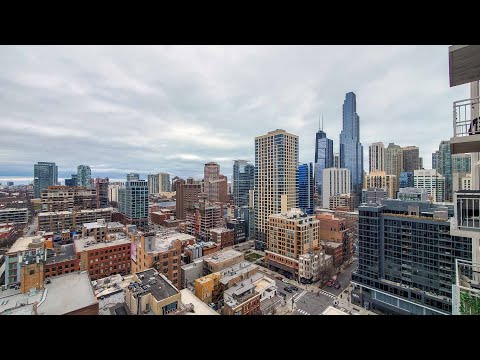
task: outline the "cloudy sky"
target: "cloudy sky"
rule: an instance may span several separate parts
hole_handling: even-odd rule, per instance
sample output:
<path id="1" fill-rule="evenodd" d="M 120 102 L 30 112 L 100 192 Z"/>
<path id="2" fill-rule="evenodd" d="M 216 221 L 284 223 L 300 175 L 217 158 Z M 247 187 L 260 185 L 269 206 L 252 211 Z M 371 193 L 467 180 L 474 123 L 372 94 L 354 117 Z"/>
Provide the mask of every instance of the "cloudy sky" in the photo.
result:
<path id="1" fill-rule="evenodd" d="M 314 160 L 314 140 L 320 114 L 324 115 L 324 129 L 338 152 L 338 141 L 342 123 L 342 105 L 346 91 L 357 93 L 357 110 L 360 117 L 361 139 L 368 160 L 368 144 L 379 141 L 418 146 L 426 168 L 431 167 L 431 154 L 442 140 L 452 137 L 452 102 L 469 97 L 469 86 L 448 87 L 448 46 L 0 46 L 0 179 L 30 179 L 33 175 L 33 164 L 39 161 L 52 161 L 58 164 L 60 178 L 69 177 L 79 164 L 89 164 L 92 169 L 92 176 L 106 176 L 122 180 L 127 172 L 140 172 L 143 179 L 149 173 L 165 171 L 175 176 L 201 178 L 205 161 L 217 161 L 230 180 L 233 159 L 254 160 L 254 137 L 275 129 L 280 128 L 300 136 L 300 162 L 309 162 Z"/>

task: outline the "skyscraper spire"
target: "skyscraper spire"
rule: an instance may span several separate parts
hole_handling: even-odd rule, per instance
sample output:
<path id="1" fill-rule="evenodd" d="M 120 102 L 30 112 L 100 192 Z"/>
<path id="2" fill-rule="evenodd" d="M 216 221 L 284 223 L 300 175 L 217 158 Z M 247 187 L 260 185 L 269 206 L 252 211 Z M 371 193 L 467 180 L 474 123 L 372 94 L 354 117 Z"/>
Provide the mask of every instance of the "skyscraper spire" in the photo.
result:
<path id="1" fill-rule="evenodd" d="M 321 125 L 322 123 L 321 127 L 322 132 L 323 130 L 323 113 L 322 115 L 322 122 Z"/>

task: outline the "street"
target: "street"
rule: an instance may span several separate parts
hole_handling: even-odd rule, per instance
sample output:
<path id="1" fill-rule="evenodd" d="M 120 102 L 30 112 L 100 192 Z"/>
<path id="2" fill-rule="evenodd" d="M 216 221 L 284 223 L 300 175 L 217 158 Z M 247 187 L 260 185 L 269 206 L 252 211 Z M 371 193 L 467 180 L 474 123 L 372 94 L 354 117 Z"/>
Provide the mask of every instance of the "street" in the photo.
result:
<path id="1" fill-rule="evenodd" d="M 322 289 L 337 296 L 343 292 L 350 284 L 351 280 L 351 275 L 354 270 L 355 270 L 357 262 L 354 262 L 348 266 L 343 272 L 338 275 L 337 276 L 337 280 L 340 284 L 342 286 L 338 289 L 335 289 L 333 286 L 329 287 L 325 285 Z"/>
<path id="2" fill-rule="evenodd" d="M 308 291 L 304 291 L 299 295 L 294 297 L 294 303 L 296 308 L 293 314 L 296 315 L 319 315 L 323 313 L 328 306 L 333 306 L 333 302 L 335 298 L 332 294 L 328 296 L 322 293 L 316 293 Z"/>
<path id="3" fill-rule="evenodd" d="M 23 233 L 24 231 L 24 236 L 32 236 L 35 232 L 37 228 L 37 218 L 35 217 L 31 223 L 24 228 Z"/>

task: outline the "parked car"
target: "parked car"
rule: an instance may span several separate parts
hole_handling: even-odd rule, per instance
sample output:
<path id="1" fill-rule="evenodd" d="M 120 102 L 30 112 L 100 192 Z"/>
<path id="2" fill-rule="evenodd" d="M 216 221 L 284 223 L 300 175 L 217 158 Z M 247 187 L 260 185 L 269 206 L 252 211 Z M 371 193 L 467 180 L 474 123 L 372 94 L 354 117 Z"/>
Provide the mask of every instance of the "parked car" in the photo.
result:
<path id="1" fill-rule="evenodd" d="M 327 286 L 331 287 L 333 285 L 334 281 L 331 279 L 327 282 Z"/>
<path id="2" fill-rule="evenodd" d="M 294 291 L 298 291 L 299 290 L 298 287 L 297 287 L 293 285 L 291 285 L 290 288 L 291 289 Z"/>
<path id="3" fill-rule="evenodd" d="M 289 287 L 285 287 L 284 290 L 290 293 L 292 293 L 292 289 Z"/>

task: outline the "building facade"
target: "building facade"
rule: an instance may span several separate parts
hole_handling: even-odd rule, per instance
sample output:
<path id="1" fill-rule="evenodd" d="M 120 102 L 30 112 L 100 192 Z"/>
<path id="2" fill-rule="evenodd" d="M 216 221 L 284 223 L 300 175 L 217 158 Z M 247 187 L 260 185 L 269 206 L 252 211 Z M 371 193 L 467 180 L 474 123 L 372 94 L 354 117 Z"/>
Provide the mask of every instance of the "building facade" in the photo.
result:
<path id="1" fill-rule="evenodd" d="M 399 187 L 400 188 L 404 188 L 413 187 L 414 185 L 414 173 L 412 172 L 401 172 L 400 176 Z"/>
<path id="2" fill-rule="evenodd" d="M 445 180 L 443 176 L 433 169 L 426 170 L 414 170 L 414 188 L 422 188 L 426 189 L 432 202 L 445 202 Z"/>
<path id="3" fill-rule="evenodd" d="M 79 165 L 77 168 L 77 186 L 82 186 L 88 188 L 92 187 L 91 186 L 91 170 L 89 166 L 87 165 Z"/>
<path id="4" fill-rule="evenodd" d="M 96 201 L 96 208 L 106 208 L 110 206 L 109 203 L 109 181 L 108 177 L 106 178 L 97 178 L 95 179 Z"/>
<path id="5" fill-rule="evenodd" d="M 35 198 L 41 198 L 41 192 L 46 189 L 50 186 L 56 186 L 58 182 L 58 168 L 55 163 L 47 162 L 39 162 L 34 165 L 34 194 Z"/>
<path id="6" fill-rule="evenodd" d="M 397 195 L 397 199 L 404 201 L 429 201 L 429 196 L 427 190 L 423 188 L 401 188 Z"/>
<path id="7" fill-rule="evenodd" d="M 359 196 L 363 187 L 363 147 L 360 141 L 360 121 L 356 109 L 356 96 L 352 91 L 346 94 L 343 106 L 343 127 L 340 136 L 340 168 L 347 168 L 350 172 L 350 179 L 352 192 Z"/>
<path id="8" fill-rule="evenodd" d="M 315 145 L 315 173 L 314 175 L 316 187 L 315 191 L 317 192 L 319 200 L 320 198 L 321 200 L 322 188 L 323 169 L 328 168 L 334 167 L 333 144 L 333 140 L 329 139 L 323 129 L 319 129 L 316 134 Z"/>
<path id="9" fill-rule="evenodd" d="M 323 172 L 322 208 L 330 208 L 330 198 L 333 196 L 337 196 L 342 194 L 351 193 L 351 174 L 349 169 L 343 168 L 330 168 L 328 169 L 324 169 Z"/>
<path id="10" fill-rule="evenodd" d="M 28 214 L 29 214 L 28 208 L 2 208 L 4 209 L 0 209 L 0 224 L 4 223 L 23 224 L 27 224 L 29 218 Z"/>
<path id="11" fill-rule="evenodd" d="M 118 191 L 119 212 L 124 215 L 126 223 L 137 225 L 138 229 L 141 230 L 145 229 L 148 225 L 148 183 L 144 180 L 139 180 L 137 181 L 127 181 L 124 188 L 120 188 Z"/>
<path id="12" fill-rule="evenodd" d="M 389 143 L 388 147 L 385 150 L 385 172 L 389 175 L 395 175 L 398 182 L 402 173 L 403 169 L 403 152 L 401 146 L 397 145 L 393 143 Z"/>
<path id="13" fill-rule="evenodd" d="M 314 208 L 314 185 L 313 166 L 312 162 L 307 164 L 299 164 L 297 173 L 298 175 L 298 205 L 300 209 L 304 212 L 308 214 L 313 214 Z"/>
<path id="14" fill-rule="evenodd" d="M 415 146 L 408 146 L 402 148 L 403 156 L 403 171 L 408 172 L 412 172 L 416 170 L 420 169 L 419 150 L 419 148 Z"/>
<path id="15" fill-rule="evenodd" d="M 385 171 L 385 162 L 386 158 L 385 149 L 383 142 L 378 142 L 371 144 L 369 147 L 369 172 L 384 171 Z"/>
<path id="16" fill-rule="evenodd" d="M 249 204 L 249 191 L 254 189 L 255 173 L 255 169 L 254 165 L 250 164 L 245 160 L 235 160 L 233 167 L 233 182 L 232 180 L 234 202 L 237 207 L 246 206 Z"/>
<path id="17" fill-rule="evenodd" d="M 441 141 L 439 146 L 438 161 L 436 171 L 443 176 L 445 184 L 444 191 L 444 201 L 452 201 L 453 197 L 453 193 L 452 160 L 452 156 L 450 148 L 450 141 Z"/>
<path id="18" fill-rule="evenodd" d="M 455 275 L 454 271 L 455 259 L 471 259 L 471 239 L 451 236 L 448 217 L 453 214 L 453 207 L 442 207 L 426 203 L 391 200 L 385 200 L 382 205 L 365 205 L 359 207 L 359 239 L 358 268 L 352 275 L 355 297 L 359 299 L 362 306 L 369 308 L 377 308 L 384 312 L 396 314 L 418 314 L 422 315 L 451 314 L 452 285 Z"/>
<path id="19" fill-rule="evenodd" d="M 288 209 L 298 207 L 297 190 L 298 141 L 298 136 L 288 133 L 281 129 L 277 129 L 266 134 L 255 138 L 255 220 L 256 238 L 255 247 L 258 249 L 265 249 L 268 237 L 269 223 L 269 216 L 280 212 L 283 208 Z"/>
<path id="20" fill-rule="evenodd" d="M 198 196 L 201 192 L 201 184 L 187 184 L 181 179 L 176 182 L 176 217 L 181 220 L 185 220 L 188 212 L 195 211 L 195 206 L 198 201 Z"/>
<path id="21" fill-rule="evenodd" d="M 364 189 L 370 189 L 374 188 L 379 189 L 384 189 L 387 193 L 388 198 L 392 199 L 396 198 L 397 189 L 396 184 L 396 175 L 389 175 L 384 171 L 375 171 L 377 172 L 372 172 L 365 177 L 364 185 Z"/>

